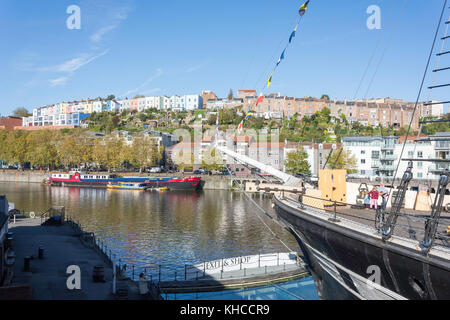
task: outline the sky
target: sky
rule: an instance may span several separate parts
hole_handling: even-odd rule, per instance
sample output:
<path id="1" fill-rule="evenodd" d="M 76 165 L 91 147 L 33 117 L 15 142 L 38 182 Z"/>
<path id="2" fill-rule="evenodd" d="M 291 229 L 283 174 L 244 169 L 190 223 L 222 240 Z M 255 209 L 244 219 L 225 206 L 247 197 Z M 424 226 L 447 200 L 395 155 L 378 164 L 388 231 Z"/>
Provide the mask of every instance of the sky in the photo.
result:
<path id="1" fill-rule="evenodd" d="M 331 99 L 386 97 L 415 101 L 417 97 L 443 4 L 443 0 L 312 0 L 284 60 L 275 73 L 269 90 L 263 90 L 298 18 L 298 10 L 303 1 L 287 0 L 194 0 L 190 1 L 160 0 L 57 0 L 0 0 L 0 34 L 2 45 L 0 52 L 0 115 L 8 115 L 18 107 L 33 108 L 60 102 L 114 95 L 119 98 L 135 96 L 200 94 L 202 90 L 212 90 L 218 97 L 227 97 L 229 90 L 248 89 L 297 97 L 329 95 Z M 433 74 L 429 71 L 420 100 L 448 100 L 450 93 L 448 88 L 428 90 L 429 85 L 446 83 L 443 74 L 433 80 Z M 380 7 L 381 30 L 367 28 L 368 7 L 372 5 Z M 73 4 L 80 8 L 80 29 L 69 29 L 66 24 L 71 15 L 67 10 Z M 440 61 L 440 67 L 450 67 L 450 57 L 443 56 Z M 434 69 L 438 60 L 434 55 L 429 68 Z M 439 52 L 442 43 L 438 40 L 435 53 Z M 446 21 L 450 13 L 448 9 L 443 17 Z M 445 31 L 444 24 L 440 31 L 440 37 Z"/>

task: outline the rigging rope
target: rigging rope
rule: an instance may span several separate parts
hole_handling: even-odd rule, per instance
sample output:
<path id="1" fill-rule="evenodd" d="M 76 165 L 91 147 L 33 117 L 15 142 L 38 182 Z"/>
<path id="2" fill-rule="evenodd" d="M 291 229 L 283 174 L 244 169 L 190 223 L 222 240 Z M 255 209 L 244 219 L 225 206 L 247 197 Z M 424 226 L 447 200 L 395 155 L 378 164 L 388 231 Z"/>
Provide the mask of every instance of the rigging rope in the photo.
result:
<path id="1" fill-rule="evenodd" d="M 293 250 L 288 247 L 281 239 L 264 221 L 260 216 L 259 214 L 255 213 L 255 214 L 260 221 L 270 232 L 289 252 L 295 252 L 297 257 L 298 258 L 299 258 L 298 254 Z M 262 208 L 243 190 L 242 185 L 238 182 L 239 187 L 239 191 L 243 194 L 259 209 L 264 213 L 268 215 L 266 211 Z M 233 184 L 235 180 L 228 166 L 226 166 L 227 170 L 230 174 Z M 275 222 L 279 225 L 282 226 L 276 220 L 272 220 Z"/>
<path id="2" fill-rule="evenodd" d="M 379 61 L 377 65 L 374 73 L 370 81 L 367 89 L 364 95 L 364 98 L 367 98 L 368 94 L 370 90 L 374 80 L 378 72 L 380 66 L 389 47 L 392 40 L 393 39 L 394 31 L 398 25 L 400 20 L 401 15 L 402 16 L 408 0 L 405 0 L 401 9 L 400 13 L 399 18 L 393 28 L 391 35 Z"/>
<path id="3" fill-rule="evenodd" d="M 433 53 L 442 20 L 447 4 L 447 0 L 444 0 L 444 4 L 443 6 L 441 15 L 437 26 L 434 38 L 429 55 L 427 63 L 425 69 L 418 94 L 410 121 L 406 135 L 402 148 L 393 179 L 393 185 L 395 182 L 396 176 L 397 176 L 400 165 L 407 142 L 411 129 L 415 114 L 416 113 L 419 101 L 425 81 Z M 392 194 L 392 190 L 389 190 L 389 194 L 388 196 L 387 203 L 389 203 L 389 200 Z"/>
<path id="4" fill-rule="evenodd" d="M 444 35 L 443 39 L 442 37 L 442 42 L 440 52 L 443 52 L 445 41 L 447 37 L 450 24 L 447 24 L 446 29 Z M 431 82 L 431 86 L 434 86 L 436 80 L 437 74 L 437 72 L 434 72 L 433 78 Z M 438 69 L 440 64 L 441 56 L 442 55 L 439 55 L 437 61 L 435 69 Z M 431 95 L 432 89 L 430 89 L 428 90 L 428 94 L 427 101 L 430 102 L 431 100 Z M 450 15 L 448 19 L 449 21 L 450 19 Z"/>
<path id="5" fill-rule="evenodd" d="M 383 29 L 383 30 L 380 34 L 375 48 L 373 51 L 362 77 L 361 78 L 353 99 L 354 100 L 356 100 L 357 96 L 367 74 L 371 64 L 375 56 L 384 34 L 385 29 Z M 395 1 L 392 1 L 392 5 L 390 10 L 389 15 L 388 21 L 390 22 L 395 5 Z"/>

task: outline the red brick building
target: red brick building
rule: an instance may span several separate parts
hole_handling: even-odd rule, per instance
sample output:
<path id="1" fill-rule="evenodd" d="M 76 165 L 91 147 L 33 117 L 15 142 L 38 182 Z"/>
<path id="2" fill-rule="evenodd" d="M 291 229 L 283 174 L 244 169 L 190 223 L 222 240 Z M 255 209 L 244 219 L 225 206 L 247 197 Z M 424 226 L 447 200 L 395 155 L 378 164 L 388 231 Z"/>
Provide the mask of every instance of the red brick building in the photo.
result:
<path id="1" fill-rule="evenodd" d="M 18 127 L 22 126 L 22 118 L 20 117 L 15 117 L 9 116 L 6 118 L 7 117 L 0 118 L 0 129 L 13 130 L 16 128 L 14 127 Z"/>

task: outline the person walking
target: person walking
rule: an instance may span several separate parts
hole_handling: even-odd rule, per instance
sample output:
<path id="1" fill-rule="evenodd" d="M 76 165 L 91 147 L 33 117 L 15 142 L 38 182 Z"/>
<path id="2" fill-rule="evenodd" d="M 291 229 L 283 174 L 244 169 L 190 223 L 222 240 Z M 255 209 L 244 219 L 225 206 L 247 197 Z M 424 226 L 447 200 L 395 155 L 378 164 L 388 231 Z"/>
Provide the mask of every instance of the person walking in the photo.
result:
<path id="1" fill-rule="evenodd" d="M 370 208 L 371 210 L 374 206 L 375 211 L 378 207 L 378 202 L 379 194 L 376 186 L 374 187 L 373 187 L 372 191 L 369 192 L 370 202 Z"/>

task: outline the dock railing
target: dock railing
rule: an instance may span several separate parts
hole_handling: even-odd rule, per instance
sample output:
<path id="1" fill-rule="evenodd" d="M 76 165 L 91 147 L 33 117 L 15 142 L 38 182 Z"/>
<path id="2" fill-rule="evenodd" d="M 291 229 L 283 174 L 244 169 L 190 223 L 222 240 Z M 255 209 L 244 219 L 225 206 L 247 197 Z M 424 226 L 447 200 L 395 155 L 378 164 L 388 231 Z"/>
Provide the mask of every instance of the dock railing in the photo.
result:
<path id="1" fill-rule="evenodd" d="M 335 223 L 340 223 L 343 218 L 355 222 L 360 222 L 369 226 L 373 224 L 374 228 L 381 234 L 390 210 L 378 205 L 376 209 L 367 208 L 363 205 L 356 205 L 314 196 L 308 195 L 304 193 L 297 193 L 298 198 L 292 198 L 294 194 L 286 191 L 287 197 L 284 192 L 280 192 L 280 199 L 289 202 L 301 210 L 307 210 L 328 213 L 330 216 L 328 220 Z M 398 215 L 398 220 L 395 225 L 396 228 L 394 234 L 401 237 L 408 237 L 416 240 L 420 240 L 418 236 L 425 237 L 425 227 L 431 218 L 425 212 L 421 213 L 417 211 L 402 208 Z M 436 244 L 440 244 L 444 246 L 450 246 L 450 233 L 447 228 L 450 226 L 450 216 L 441 216 L 438 225 L 436 236 Z M 323 208 L 314 207 L 313 205 L 304 203 L 304 197 L 321 202 L 323 204 Z"/>

